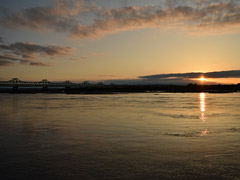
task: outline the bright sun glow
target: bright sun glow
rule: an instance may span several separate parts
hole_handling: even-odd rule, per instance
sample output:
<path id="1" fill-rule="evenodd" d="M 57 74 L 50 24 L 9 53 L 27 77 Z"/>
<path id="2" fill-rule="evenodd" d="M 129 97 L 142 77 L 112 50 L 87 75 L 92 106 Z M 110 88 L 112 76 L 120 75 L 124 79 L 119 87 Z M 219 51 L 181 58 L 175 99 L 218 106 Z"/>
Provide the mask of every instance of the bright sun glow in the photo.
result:
<path id="1" fill-rule="evenodd" d="M 201 82 L 202 80 L 202 82 L 207 80 L 202 76 L 200 79 Z"/>

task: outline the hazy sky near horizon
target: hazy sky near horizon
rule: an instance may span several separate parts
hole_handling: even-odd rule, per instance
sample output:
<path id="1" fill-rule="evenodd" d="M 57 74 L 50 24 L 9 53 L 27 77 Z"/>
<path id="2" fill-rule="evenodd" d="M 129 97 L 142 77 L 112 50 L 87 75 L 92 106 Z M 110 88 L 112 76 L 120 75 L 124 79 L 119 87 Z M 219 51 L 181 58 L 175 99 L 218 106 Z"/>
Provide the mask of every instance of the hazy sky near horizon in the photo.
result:
<path id="1" fill-rule="evenodd" d="M 40 80 L 47 77 L 50 81 L 67 80 L 77 81 L 90 80 L 135 79 L 141 76 L 160 74 L 197 72 L 229 71 L 240 69 L 240 1 L 227 0 L 125 0 L 53 0 L 0 0 L 0 78 L 5 80 L 15 77 L 25 80 Z M 221 82 L 238 82 L 240 75 L 233 80 L 229 79 Z"/>

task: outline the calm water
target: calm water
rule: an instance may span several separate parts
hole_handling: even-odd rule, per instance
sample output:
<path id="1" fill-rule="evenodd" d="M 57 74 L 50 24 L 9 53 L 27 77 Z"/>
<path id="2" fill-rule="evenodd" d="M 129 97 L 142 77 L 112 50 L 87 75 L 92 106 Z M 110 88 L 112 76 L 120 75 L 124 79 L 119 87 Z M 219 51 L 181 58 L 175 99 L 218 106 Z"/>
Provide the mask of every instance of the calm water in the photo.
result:
<path id="1" fill-rule="evenodd" d="M 87 179 L 236 179 L 240 180 L 240 94 L 200 94 L 196 93 L 174 94 L 131 94 L 109 95 L 76 95 L 54 94 L 0 94 L 0 173 L 1 179 L 45 179 L 77 179 L 82 180 Z"/>

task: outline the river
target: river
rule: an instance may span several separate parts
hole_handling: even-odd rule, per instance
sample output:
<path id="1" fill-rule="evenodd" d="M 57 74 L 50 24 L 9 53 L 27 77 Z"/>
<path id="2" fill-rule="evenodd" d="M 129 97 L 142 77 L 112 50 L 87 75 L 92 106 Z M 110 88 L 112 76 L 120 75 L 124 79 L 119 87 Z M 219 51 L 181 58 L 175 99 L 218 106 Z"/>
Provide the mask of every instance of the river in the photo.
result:
<path id="1" fill-rule="evenodd" d="M 221 94 L 199 93 L 131 93 L 129 94 L 90 95 L 44 94 L 0 94 L 0 173 L 2 179 L 46 179 L 74 179 L 78 180 L 99 179 L 203 179 L 240 179 L 240 93 Z"/>

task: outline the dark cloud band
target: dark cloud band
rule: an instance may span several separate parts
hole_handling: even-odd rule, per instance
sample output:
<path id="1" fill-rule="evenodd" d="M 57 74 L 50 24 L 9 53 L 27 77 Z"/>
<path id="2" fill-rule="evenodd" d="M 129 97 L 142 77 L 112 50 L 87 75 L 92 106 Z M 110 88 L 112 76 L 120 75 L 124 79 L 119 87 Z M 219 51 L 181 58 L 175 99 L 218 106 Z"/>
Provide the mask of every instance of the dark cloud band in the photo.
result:
<path id="1" fill-rule="evenodd" d="M 35 66 L 49 66 L 49 63 L 45 63 L 38 60 L 40 58 L 45 58 L 43 59 L 49 58 L 53 58 L 69 54 L 72 50 L 72 48 L 68 47 L 57 46 L 49 45 L 44 46 L 28 42 L 22 43 L 23 42 L 18 42 L 10 44 L 7 44 L 2 41 L 3 43 L 0 44 L 0 53 L 1 67 L 6 66 L 13 65 L 13 64 L 18 62 L 21 64 Z"/>
<path id="2" fill-rule="evenodd" d="M 0 60 L 0 67 L 2 67 L 14 65 L 14 63 L 10 61 L 5 60 L 1 60 L 1 57 Z"/>
<path id="3" fill-rule="evenodd" d="M 5 55 L 5 56 L 0 55 L 0 67 L 2 67 L 14 65 L 17 63 L 24 64 L 22 65 L 38 66 L 50 66 L 50 64 L 41 62 L 39 61 L 27 59 L 15 58 L 12 56 Z"/>
<path id="4" fill-rule="evenodd" d="M 168 74 L 161 74 L 145 76 L 140 76 L 141 79 L 152 79 L 150 80 L 159 79 L 178 78 L 184 78 L 188 79 L 199 78 L 202 76 L 204 76 L 206 78 L 240 78 L 240 70 L 232 70 L 230 71 L 226 71 L 208 72 L 205 73 L 201 72 L 182 73 Z"/>

